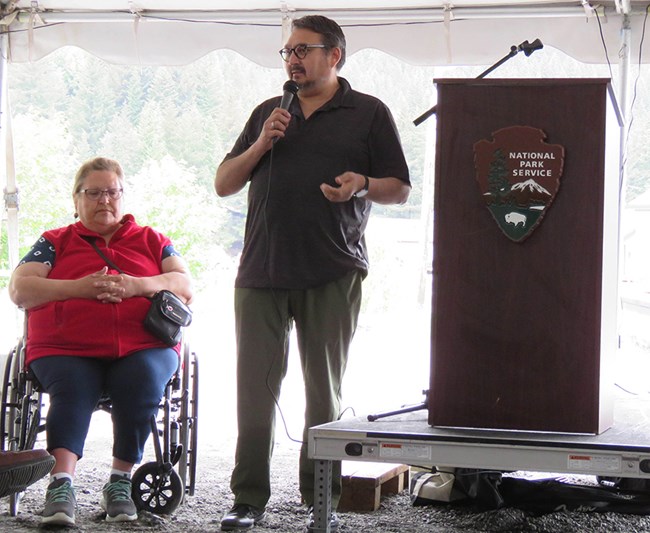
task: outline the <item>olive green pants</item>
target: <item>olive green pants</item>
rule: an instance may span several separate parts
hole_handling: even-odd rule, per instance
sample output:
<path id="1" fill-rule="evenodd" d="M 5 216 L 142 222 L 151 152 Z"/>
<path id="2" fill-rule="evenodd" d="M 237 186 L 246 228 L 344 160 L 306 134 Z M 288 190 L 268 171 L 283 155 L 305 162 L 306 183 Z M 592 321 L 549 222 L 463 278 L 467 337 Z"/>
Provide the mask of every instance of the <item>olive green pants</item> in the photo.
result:
<path id="1" fill-rule="evenodd" d="M 235 496 L 235 503 L 245 503 L 260 508 L 265 506 L 271 494 L 270 467 L 274 441 L 276 406 L 287 369 L 290 332 L 295 324 L 305 388 L 305 422 L 299 467 L 299 490 L 305 505 L 312 505 L 314 488 L 314 461 L 307 458 L 307 431 L 310 427 L 336 420 L 340 414 L 341 402 L 341 386 L 347 362 L 349 346 L 355 331 L 361 302 L 362 273 L 355 271 L 340 279 L 317 288 L 301 290 L 253 289 L 241 288 L 235 289 L 235 306 L 237 353 L 237 398 L 238 436 L 234 468 L 231 479 L 231 488 Z M 341 491 L 340 461 L 333 466 L 332 499 L 333 509 L 338 503 Z"/>

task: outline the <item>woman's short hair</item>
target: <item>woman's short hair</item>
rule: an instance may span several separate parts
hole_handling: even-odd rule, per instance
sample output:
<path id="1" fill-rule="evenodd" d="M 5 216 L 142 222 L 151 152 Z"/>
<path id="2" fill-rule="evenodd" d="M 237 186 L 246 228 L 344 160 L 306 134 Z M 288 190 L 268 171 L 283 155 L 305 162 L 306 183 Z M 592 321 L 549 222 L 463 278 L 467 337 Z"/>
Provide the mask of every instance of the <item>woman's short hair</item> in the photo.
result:
<path id="1" fill-rule="evenodd" d="M 118 162 L 112 159 L 101 157 L 97 157 L 84 162 L 77 172 L 74 181 L 73 194 L 76 194 L 81 191 L 84 181 L 88 174 L 93 171 L 107 171 L 115 173 L 121 182 L 123 182 L 124 178 L 123 170 Z"/>
<path id="2" fill-rule="evenodd" d="M 336 68 L 340 70 L 345 63 L 346 59 L 346 41 L 345 36 L 340 26 L 334 21 L 324 16 L 318 15 L 307 15 L 292 21 L 292 29 L 303 29 L 312 31 L 319 34 L 323 37 L 323 44 L 331 48 L 339 48 L 341 51 L 341 58 Z"/>

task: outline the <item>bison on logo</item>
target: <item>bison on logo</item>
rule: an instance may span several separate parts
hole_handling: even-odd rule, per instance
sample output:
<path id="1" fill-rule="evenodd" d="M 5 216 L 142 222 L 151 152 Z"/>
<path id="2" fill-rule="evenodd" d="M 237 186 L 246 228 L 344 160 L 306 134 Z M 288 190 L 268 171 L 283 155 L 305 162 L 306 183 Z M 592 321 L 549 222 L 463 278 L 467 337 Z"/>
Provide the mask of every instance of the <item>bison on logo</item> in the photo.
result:
<path id="1" fill-rule="evenodd" d="M 483 198 L 491 214 L 504 234 L 513 241 L 520 242 L 526 239 L 541 222 L 556 196 L 559 189 L 564 159 L 564 146 L 545 143 L 546 134 L 540 129 L 527 126 L 511 126 L 492 133 L 493 141 L 483 140 L 474 143 L 474 158 L 477 181 Z"/>

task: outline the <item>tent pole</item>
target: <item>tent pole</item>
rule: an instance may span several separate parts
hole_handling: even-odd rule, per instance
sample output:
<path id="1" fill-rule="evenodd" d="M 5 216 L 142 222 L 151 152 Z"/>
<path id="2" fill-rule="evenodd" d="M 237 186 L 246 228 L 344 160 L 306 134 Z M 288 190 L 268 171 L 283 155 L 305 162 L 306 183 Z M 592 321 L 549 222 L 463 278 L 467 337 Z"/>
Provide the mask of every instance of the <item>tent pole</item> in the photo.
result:
<path id="1" fill-rule="evenodd" d="M 622 125 L 620 129 L 619 148 L 619 178 L 618 201 L 618 226 L 619 230 L 618 277 L 619 286 L 618 307 L 619 317 L 622 316 L 622 305 L 620 289 L 621 280 L 625 279 L 627 270 L 623 227 L 624 222 L 627 187 L 627 140 L 631 117 L 631 105 L 629 98 L 631 87 L 629 73 L 631 62 L 631 52 L 632 34 L 630 14 L 626 11 L 622 13 L 619 62 L 619 89 L 618 93 L 619 107 L 622 118 Z M 619 337 L 619 347 L 621 339 L 620 326 L 623 318 L 619 318 L 618 331 Z"/>
<path id="2" fill-rule="evenodd" d="M 12 142 L 8 104 L 7 62 L 8 52 L 8 38 L 6 33 L 0 36 L 0 160 L 5 170 L 5 183 L 3 188 L 4 200 L 4 206 L 7 222 L 7 239 L 9 266 L 10 272 L 16 267 L 18 258 L 18 192 L 16 184 Z"/>
<path id="3" fill-rule="evenodd" d="M 630 86 L 629 77 L 629 72 L 631 61 L 631 43 L 632 39 L 631 20 L 629 14 L 624 14 L 621 19 L 620 49 L 619 54 L 620 59 L 619 64 L 619 80 L 620 84 L 619 93 L 619 104 L 627 124 L 629 117 L 629 109 L 628 98 Z"/>
<path id="4" fill-rule="evenodd" d="M 622 18 L 621 39 L 619 67 L 619 89 L 618 93 L 619 105 L 623 119 L 623 124 L 620 135 L 620 168 L 619 183 L 620 205 L 622 209 L 625 202 L 626 189 L 627 185 L 626 181 L 627 177 L 626 167 L 627 155 L 627 142 L 628 132 L 630 125 L 631 103 L 629 100 L 631 86 L 630 77 L 632 32 L 631 25 L 631 20 L 629 14 L 625 13 Z"/>
<path id="5" fill-rule="evenodd" d="M 4 206 L 3 219 L 6 215 L 8 267 L 8 271 L 0 270 L 0 275 L 8 277 L 17 265 L 19 249 L 18 242 L 18 192 L 16 183 L 10 115 L 8 103 L 8 74 L 7 70 L 9 49 L 8 42 L 8 33 L 0 34 L 0 164 L 6 171 L 1 173 L 4 177 L 3 190 Z M 14 318 L 13 331 L 17 337 L 22 331 L 24 319 L 18 307 L 14 307 Z M 4 324 L 5 332 L 13 325 Z"/>

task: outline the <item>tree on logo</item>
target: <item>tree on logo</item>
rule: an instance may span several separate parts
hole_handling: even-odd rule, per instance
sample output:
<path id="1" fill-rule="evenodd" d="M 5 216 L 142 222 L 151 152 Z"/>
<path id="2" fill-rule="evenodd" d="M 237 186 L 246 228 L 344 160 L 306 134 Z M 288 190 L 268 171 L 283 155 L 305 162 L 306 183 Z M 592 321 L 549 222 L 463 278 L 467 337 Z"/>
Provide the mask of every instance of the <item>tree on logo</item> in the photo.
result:
<path id="1" fill-rule="evenodd" d="M 505 202 L 510 194 L 511 190 L 510 184 L 508 178 L 508 172 L 505 155 L 501 149 L 497 149 L 494 153 L 494 157 L 490 165 L 489 172 L 487 178 L 488 186 L 488 190 L 493 200 L 501 204 Z"/>

